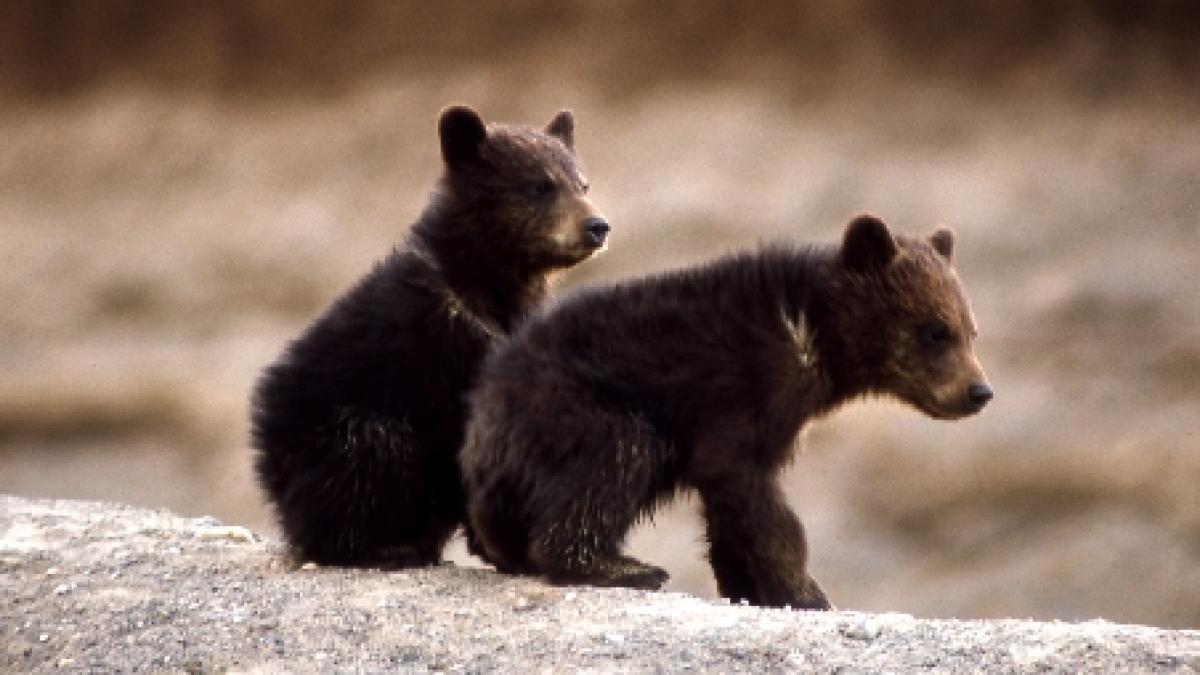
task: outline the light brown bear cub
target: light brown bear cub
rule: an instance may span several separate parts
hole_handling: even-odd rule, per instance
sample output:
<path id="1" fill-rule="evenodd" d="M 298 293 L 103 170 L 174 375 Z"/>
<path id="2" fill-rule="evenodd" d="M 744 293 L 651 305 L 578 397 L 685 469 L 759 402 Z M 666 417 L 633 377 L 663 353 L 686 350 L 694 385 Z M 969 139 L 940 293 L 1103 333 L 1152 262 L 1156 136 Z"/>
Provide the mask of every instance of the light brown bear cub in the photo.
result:
<path id="1" fill-rule="evenodd" d="M 829 608 L 825 594 L 807 572 L 807 547 L 801 523 L 789 508 L 777 480 L 805 423 L 865 394 L 893 395 L 935 418 L 952 419 L 979 412 L 993 396 L 972 348 L 977 328 L 951 262 L 954 238 L 944 229 L 925 239 L 896 237 L 880 219 L 864 215 L 849 223 L 840 247 L 774 247 L 724 258 L 705 265 L 581 293 L 552 313 L 529 321 L 488 359 L 472 398 L 473 411 L 461 457 L 473 549 L 503 572 L 544 575 L 553 582 L 656 588 L 668 578 L 665 571 L 622 554 L 623 539 L 634 522 L 683 488 L 699 491 L 711 563 L 722 596 L 759 605 Z"/>

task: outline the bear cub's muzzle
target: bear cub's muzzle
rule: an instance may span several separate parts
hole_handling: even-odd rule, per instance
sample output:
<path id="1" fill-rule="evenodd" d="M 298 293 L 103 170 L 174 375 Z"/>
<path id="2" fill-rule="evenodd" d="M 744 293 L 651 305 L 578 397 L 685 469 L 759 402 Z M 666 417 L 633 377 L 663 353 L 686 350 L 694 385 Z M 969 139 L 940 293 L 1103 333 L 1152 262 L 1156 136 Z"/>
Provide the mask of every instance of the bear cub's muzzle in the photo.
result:
<path id="1" fill-rule="evenodd" d="M 593 216 L 586 219 L 583 224 L 583 229 L 588 243 L 595 247 L 600 247 L 604 245 L 608 234 L 611 228 L 608 222 L 602 217 Z"/>

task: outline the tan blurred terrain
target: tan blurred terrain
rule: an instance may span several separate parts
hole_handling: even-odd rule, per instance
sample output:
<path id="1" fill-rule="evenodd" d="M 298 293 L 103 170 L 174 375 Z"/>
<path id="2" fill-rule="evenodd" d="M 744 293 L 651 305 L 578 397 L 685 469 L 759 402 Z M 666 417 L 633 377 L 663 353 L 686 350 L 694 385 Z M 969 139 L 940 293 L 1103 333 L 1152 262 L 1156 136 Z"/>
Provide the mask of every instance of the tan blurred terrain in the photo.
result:
<path id="1" fill-rule="evenodd" d="M 1200 42 L 1200 13 L 1183 2 L 1020 3 L 848 2 L 820 8 L 792 3 L 665 2 L 650 13 L 631 2 L 510 3 L 502 7 L 393 3 L 97 3 L 15 0 L 0 14 L 0 493 L 111 499 L 218 517 L 268 532 L 274 527 L 251 477 L 245 425 L 247 393 L 259 370 L 325 305 L 404 235 L 439 171 L 434 120 L 446 102 L 469 101 L 490 120 L 542 124 L 560 107 L 573 107 L 594 197 L 615 227 L 610 251 L 564 280 L 569 286 L 696 262 L 765 238 L 834 239 L 850 215 L 872 210 L 902 230 L 921 232 L 945 222 L 959 233 L 958 264 L 982 327 L 978 349 L 998 394 L 983 416 L 948 425 L 882 401 L 855 404 L 812 429 L 789 477 L 792 500 L 811 531 L 814 573 L 841 608 L 905 611 L 928 617 L 1091 618 L 1175 627 L 1200 627 Z M 633 548 L 673 572 L 672 588 L 712 594 L 693 503 L 684 501 L 637 532 Z"/>

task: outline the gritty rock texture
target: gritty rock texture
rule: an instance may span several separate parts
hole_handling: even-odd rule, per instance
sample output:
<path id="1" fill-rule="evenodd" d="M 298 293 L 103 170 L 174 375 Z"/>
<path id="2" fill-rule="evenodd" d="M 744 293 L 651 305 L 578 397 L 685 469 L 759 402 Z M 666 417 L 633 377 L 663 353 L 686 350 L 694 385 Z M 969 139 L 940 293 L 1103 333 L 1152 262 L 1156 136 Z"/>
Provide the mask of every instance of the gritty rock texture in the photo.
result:
<path id="1" fill-rule="evenodd" d="M 531 579 L 501 576 L 487 570 L 446 567 L 401 572 L 295 567 L 277 543 L 265 541 L 246 529 L 207 518 L 188 519 L 164 512 L 101 503 L 33 500 L 0 495 L 0 672 L 173 670 L 178 671 L 337 671 L 674 672 L 682 670 L 734 672 L 804 671 L 891 672 L 919 669 L 937 672 L 1023 671 L 1194 672 L 1200 669 L 1200 630 L 1174 631 L 1093 621 L 1078 624 L 1017 621 L 930 621 L 897 614 L 815 613 L 730 606 L 677 594 L 551 587 Z"/>

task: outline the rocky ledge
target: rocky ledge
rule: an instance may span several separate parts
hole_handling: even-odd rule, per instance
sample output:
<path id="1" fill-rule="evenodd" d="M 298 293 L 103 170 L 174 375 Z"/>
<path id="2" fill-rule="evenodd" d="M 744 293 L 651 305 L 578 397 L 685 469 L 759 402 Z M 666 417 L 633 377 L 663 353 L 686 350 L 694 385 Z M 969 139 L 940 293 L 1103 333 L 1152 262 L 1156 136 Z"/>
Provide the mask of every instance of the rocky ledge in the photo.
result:
<path id="1" fill-rule="evenodd" d="M 0 495 L 0 672 L 83 671 L 427 671 L 504 672 L 849 671 L 895 672 L 921 669 L 936 672 L 1024 671 L 1105 672 L 1200 671 L 1200 631 L 1176 631 L 1092 621 L 1083 623 L 923 620 L 900 614 L 824 613 L 764 609 L 709 602 L 680 594 L 554 587 L 481 569 L 446 567 L 397 572 L 294 566 L 279 545 L 242 528 L 207 518 L 188 519 L 165 512 L 102 503 L 36 500 Z"/>

